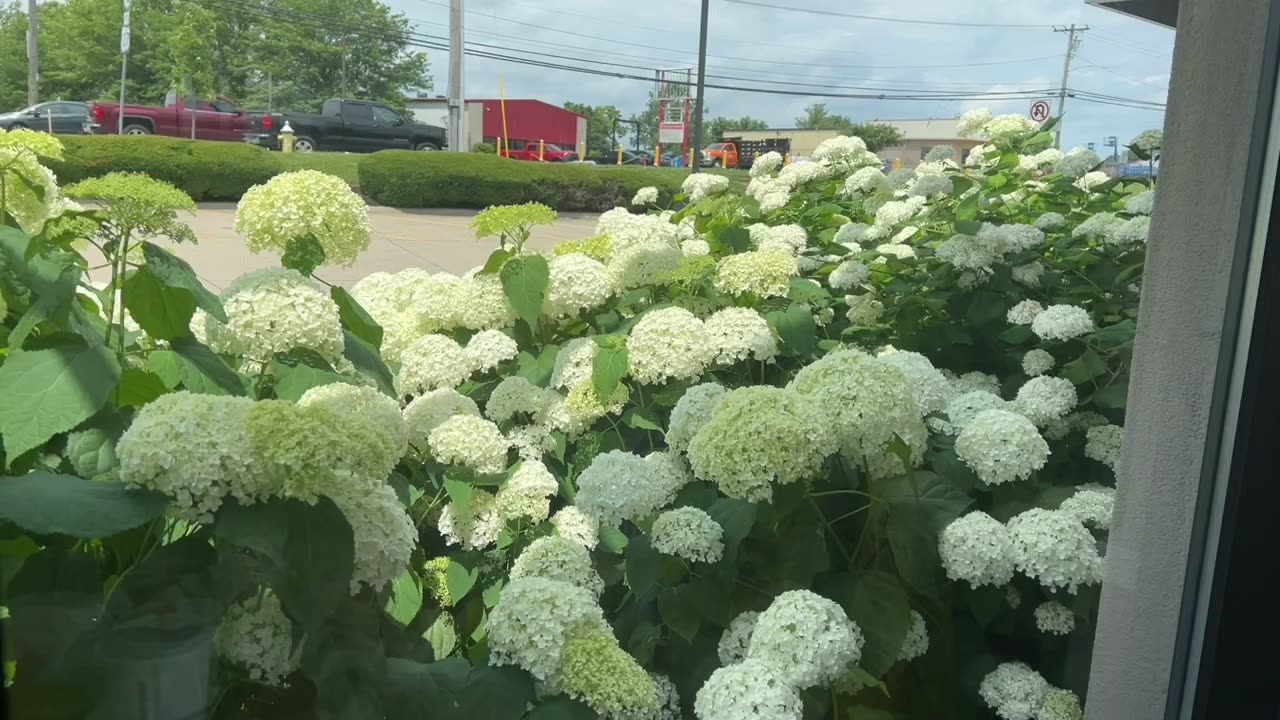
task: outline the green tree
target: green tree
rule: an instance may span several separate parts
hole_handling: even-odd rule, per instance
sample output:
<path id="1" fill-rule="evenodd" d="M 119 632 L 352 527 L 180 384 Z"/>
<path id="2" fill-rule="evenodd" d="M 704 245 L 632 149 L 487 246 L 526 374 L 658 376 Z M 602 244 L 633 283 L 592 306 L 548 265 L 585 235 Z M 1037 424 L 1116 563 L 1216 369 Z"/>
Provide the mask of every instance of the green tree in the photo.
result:
<path id="1" fill-rule="evenodd" d="M 825 103 L 815 103 L 804 108 L 805 114 L 796 118 L 796 127 L 802 129 L 815 129 L 836 130 L 842 134 L 860 137 L 872 152 L 877 152 L 882 149 L 901 144 L 903 137 L 902 132 L 890 124 L 874 122 L 858 123 L 846 116 L 831 114 L 827 109 Z"/>
<path id="2" fill-rule="evenodd" d="M 183 9 L 180 24 L 168 38 L 168 48 L 171 56 L 170 75 L 175 88 L 179 88 L 191 103 L 199 99 L 212 97 L 217 93 L 214 59 L 216 40 L 216 19 L 211 12 L 200 6 L 189 6 Z M 196 104 L 191 104 L 191 138 L 196 138 Z"/>
<path id="3" fill-rule="evenodd" d="M 718 116 L 706 122 L 704 128 L 704 144 L 721 141 L 726 135 L 726 131 L 743 130 L 762 130 L 768 128 L 768 123 L 747 115 L 735 119 Z"/>
<path id="4" fill-rule="evenodd" d="M 817 103 L 807 106 L 804 110 L 805 115 L 795 118 L 796 127 L 802 129 L 835 129 L 840 130 L 852 123 L 847 117 L 830 114 L 825 103 Z"/>
<path id="5" fill-rule="evenodd" d="M 26 103 L 26 61 L 25 38 L 27 26 L 26 16 L 19 8 L 16 2 L 0 6 L 0 112 L 16 109 Z"/>
<path id="6" fill-rule="evenodd" d="M 622 119 L 622 113 L 616 106 L 610 105 L 595 106 L 567 101 L 564 104 L 565 109 L 578 113 L 587 117 L 587 132 L 586 136 L 587 152 L 593 154 L 611 149 L 613 145 L 613 134 L 614 124 L 616 120 Z M 626 133 L 627 127 L 619 128 L 620 133 Z"/>

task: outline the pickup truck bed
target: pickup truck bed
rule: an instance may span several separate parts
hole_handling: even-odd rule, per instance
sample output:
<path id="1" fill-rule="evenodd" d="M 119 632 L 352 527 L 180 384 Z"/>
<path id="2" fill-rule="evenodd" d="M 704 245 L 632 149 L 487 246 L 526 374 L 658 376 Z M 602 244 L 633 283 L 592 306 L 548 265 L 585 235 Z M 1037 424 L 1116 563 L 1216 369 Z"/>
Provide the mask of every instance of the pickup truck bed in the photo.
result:
<path id="1" fill-rule="evenodd" d="M 295 134 L 295 152 L 325 151 L 372 152 L 388 149 L 439 150 L 445 146 L 445 129 L 407 121 L 400 114 L 381 104 L 363 101 L 332 99 L 325 102 L 321 113 L 254 113 L 246 117 L 244 141 L 271 149 L 280 149 L 279 132 L 287 122 Z"/>

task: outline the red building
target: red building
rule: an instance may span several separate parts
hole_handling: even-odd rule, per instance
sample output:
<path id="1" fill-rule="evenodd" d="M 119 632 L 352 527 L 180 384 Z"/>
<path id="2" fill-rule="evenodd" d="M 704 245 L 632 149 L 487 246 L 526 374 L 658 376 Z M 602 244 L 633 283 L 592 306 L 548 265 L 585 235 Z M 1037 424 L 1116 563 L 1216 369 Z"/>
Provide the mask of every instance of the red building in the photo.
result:
<path id="1" fill-rule="evenodd" d="M 571 150 L 578 150 L 586 141 L 587 117 L 540 100 L 528 99 L 506 99 L 506 134 L 511 150 L 521 150 L 526 143 L 546 142 Z M 467 99 L 466 104 L 468 147 L 481 142 L 496 144 L 498 138 L 503 136 L 502 103 L 497 99 Z M 446 127 L 447 107 L 445 98 L 412 98 L 405 103 L 417 121 Z"/>

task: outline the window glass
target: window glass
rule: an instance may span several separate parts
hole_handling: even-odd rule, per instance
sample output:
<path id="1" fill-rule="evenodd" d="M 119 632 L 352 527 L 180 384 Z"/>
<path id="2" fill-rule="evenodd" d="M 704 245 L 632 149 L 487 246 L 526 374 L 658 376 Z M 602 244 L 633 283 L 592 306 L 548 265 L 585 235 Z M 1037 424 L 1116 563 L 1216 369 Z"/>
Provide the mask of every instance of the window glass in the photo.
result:
<path id="1" fill-rule="evenodd" d="M 344 103 L 342 107 L 342 113 L 344 120 L 355 123 L 368 124 L 373 124 L 374 120 L 373 109 L 370 105 L 358 103 Z"/>
<path id="2" fill-rule="evenodd" d="M 371 106 L 372 112 L 372 117 L 375 124 L 382 126 L 393 126 L 402 123 L 401 116 L 386 108 L 375 106 Z"/>

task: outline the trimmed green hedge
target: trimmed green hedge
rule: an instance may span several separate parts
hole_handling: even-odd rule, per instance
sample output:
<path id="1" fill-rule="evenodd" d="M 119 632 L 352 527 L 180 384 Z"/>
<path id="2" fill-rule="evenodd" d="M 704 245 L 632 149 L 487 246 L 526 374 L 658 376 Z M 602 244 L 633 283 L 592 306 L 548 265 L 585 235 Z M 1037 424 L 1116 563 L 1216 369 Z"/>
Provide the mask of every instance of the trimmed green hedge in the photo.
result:
<path id="1" fill-rule="evenodd" d="M 603 211 L 618 206 L 628 206 L 638 188 L 657 185 L 664 203 L 678 192 L 685 173 L 661 169 L 631 166 L 615 167 L 574 164 L 536 163 L 473 153 L 426 153 L 396 150 L 376 153 L 359 162 L 359 185 L 370 199 L 386 206 L 405 208 L 481 208 L 493 205 L 540 202 L 559 210 Z"/>
<path id="2" fill-rule="evenodd" d="M 48 163 L 61 184 L 67 184 L 115 171 L 138 172 L 171 183 L 186 192 L 195 200 L 238 200 L 248 188 L 266 181 L 284 169 L 277 156 L 261 148 L 233 142 L 196 141 L 154 136 L 122 136 L 106 135 L 61 137 L 65 149 L 64 160 Z"/>

